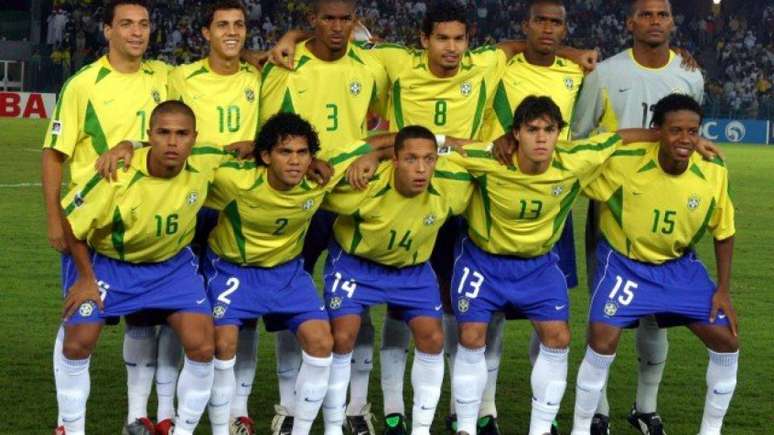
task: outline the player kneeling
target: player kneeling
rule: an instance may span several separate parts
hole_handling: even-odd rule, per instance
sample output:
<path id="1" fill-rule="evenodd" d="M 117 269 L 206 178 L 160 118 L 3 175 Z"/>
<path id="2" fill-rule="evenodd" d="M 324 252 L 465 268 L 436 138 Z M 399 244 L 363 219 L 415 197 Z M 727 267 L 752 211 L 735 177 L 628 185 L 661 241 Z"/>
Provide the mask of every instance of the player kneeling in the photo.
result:
<path id="1" fill-rule="evenodd" d="M 625 154 L 612 157 L 597 180 L 586 188 L 587 195 L 602 203 L 600 224 L 604 239 L 597 247 L 596 256 L 598 265 L 590 307 L 588 348 L 578 374 L 573 435 L 589 434 L 591 421 L 616 351 L 622 328 L 635 326 L 640 318 L 655 315 L 661 326 L 686 325 L 708 347 L 710 359 L 706 377 L 708 386 L 700 435 L 720 435 L 722 423 L 735 388 L 738 356 L 737 322 L 730 295 L 731 264 L 735 229 L 733 205 L 728 194 L 728 172 L 721 159 L 705 160 L 695 154 L 702 117 L 701 107 L 690 96 L 674 94 L 661 99 L 655 106 L 653 125 L 661 131 L 661 142 L 637 144 Z M 707 229 L 713 233 L 719 284 L 714 284 L 693 249 Z"/>
<path id="2" fill-rule="evenodd" d="M 66 235 L 73 260 L 66 270 L 64 284 L 67 294 L 64 305 L 64 342 L 62 352 L 54 355 L 59 360 L 55 374 L 58 405 L 63 424 L 56 432 L 77 435 L 85 433 L 85 410 L 90 388 L 89 368 L 90 358 L 106 318 L 123 316 L 143 310 L 158 310 L 167 314 L 166 320 L 180 338 L 186 355 L 177 390 L 178 406 L 174 434 L 192 434 L 206 406 L 213 380 L 213 324 L 204 285 L 197 271 L 198 260 L 189 247 L 198 211 L 202 205 L 215 165 L 198 160 L 209 157 L 190 156 L 197 136 L 194 114 L 186 104 L 169 100 L 157 106 L 152 113 L 148 133 L 151 146 L 136 152 L 134 166 L 126 171 L 120 171 L 117 181 L 111 183 L 97 175 L 79 189 L 71 192 L 63 201 Z"/>

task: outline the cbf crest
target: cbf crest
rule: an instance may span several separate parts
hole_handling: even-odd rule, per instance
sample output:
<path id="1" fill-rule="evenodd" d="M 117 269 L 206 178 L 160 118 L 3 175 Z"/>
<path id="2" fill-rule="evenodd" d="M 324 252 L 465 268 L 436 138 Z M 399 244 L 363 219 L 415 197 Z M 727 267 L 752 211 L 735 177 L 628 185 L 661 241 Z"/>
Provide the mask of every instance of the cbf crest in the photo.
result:
<path id="1" fill-rule="evenodd" d="M 434 214 L 431 213 L 424 218 L 424 224 L 427 226 L 433 225 L 436 222 L 437 218 Z"/>
<path id="2" fill-rule="evenodd" d="M 227 310 L 227 306 L 222 304 L 218 304 L 213 308 L 213 312 L 212 315 L 214 319 L 219 319 L 223 318 L 226 313 Z"/>
<path id="3" fill-rule="evenodd" d="M 302 207 L 304 211 L 310 210 L 314 205 L 314 200 L 312 199 L 307 199 L 304 203 Z"/>
<path id="4" fill-rule="evenodd" d="M 603 310 L 604 314 L 609 317 L 615 316 L 616 312 L 617 314 L 618 306 L 613 302 L 607 302 L 604 307 Z"/>
<path id="5" fill-rule="evenodd" d="M 560 196 L 563 192 L 564 190 L 562 185 L 556 185 L 552 187 L 551 194 L 556 197 Z"/>
<path id="6" fill-rule="evenodd" d="M 700 205 L 701 200 L 700 199 L 697 194 L 694 194 L 689 197 L 687 204 L 688 209 L 691 211 L 697 210 Z"/>
<path id="7" fill-rule="evenodd" d="M 199 194 L 195 191 L 192 191 L 187 194 L 186 199 L 186 203 L 189 205 L 193 205 L 197 202 L 199 198 Z"/>
<path id="8" fill-rule="evenodd" d="M 460 313 L 464 313 L 468 311 L 470 307 L 470 301 L 466 298 L 462 298 L 458 300 L 458 310 Z"/>
<path id="9" fill-rule="evenodd" d="M 460 86 L 460 91 L 462 95 L 466 97 L 470 95 L 472 93 L 473 87 L 472 83 L 471 82 L 466 80 Z"/>
<path id="10" fill-rule="evenodd" d="M 245 88 L 244 92 L 246 100 L 251 104 L 254 103 L 255 99 L 255 93 L 253 89 L 249 88 Z"/>
<path id="11" fill-rule="evenodd" d="M 341 308 L 342 304 L 342 298 L 337 296 L 335 296 L 330 299 L 329 304 L 329 309 L 334 310 Z"/>
<path id="12" fill-rule="evenodd" d="M 151 96 L 153 100 L 156 104 L 160 104 L 161 102 L 161 97 L 160 93 L 157 89 L 153 89 L 151 93 Z"/>
<path id="13" fill-rule="evenodd" d="M 359 81 L 355 80 L 349 84 L 349 91 L 351 95 L 356 97 L 357 96 L 362 92 L 362 85 Z"/>

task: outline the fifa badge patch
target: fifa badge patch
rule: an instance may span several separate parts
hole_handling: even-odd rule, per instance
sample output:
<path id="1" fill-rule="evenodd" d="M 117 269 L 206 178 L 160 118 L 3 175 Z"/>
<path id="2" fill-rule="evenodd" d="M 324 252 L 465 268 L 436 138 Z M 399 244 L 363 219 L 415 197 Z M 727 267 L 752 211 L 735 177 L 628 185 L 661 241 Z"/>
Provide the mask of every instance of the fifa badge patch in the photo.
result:
<path id="1" fill-rule="evenodd" d="M 95 306 L 94 302 L 91 301 L 87 301 L 80 305 L 78 312 L 79 310 L 79 315 L 82 317 L 90 317 L 92 314 L 94 310 Z"/>
<path id="2" fill-rule="evenodd" d="M 305 201 L 302 208 L 306 211 L 306 210 L 310 210 L 314 205 L 314 200 L 310 199 L 309 199 Z"/>
<path id="3" fill-rule="evenodd" d="M 62 122 L 57 120 L 52 123 L 52 127 L 51 134 L 54 135 L 60 135 L 62 131 Z"/>
<path id="4" fill-rule="evenodd" d="M 568 77 L 567 76 L 564 80 L 564 84 L 565 86 L 568 90 L 572 90 L 574 85 L 574 82 L 572 78 Z"/>
<path id="5" fill-rule="evenodd" d="M 470 301 L 466 298 L 462 298 L 458 300 L 458 310 L 460 313 L 464 313 L 468 311 L 470 307 Z"/>
<path id="6" fill-rule="evenodd" d="M 80 191 L 76 193 L 73 199 L 73 203 L 75 206 L 76 207 L 80 207 L 84 204 L 84 200 L 81 191 Z"/>
<path id="7" fill-rule="evenodd" d="M 433 225 L 436 221 L 437 217 L 433 214 L 428 214 L 424 219 L 424 224 L 428 226 Z"/>
<path id="8" fill-rule="evenodd" d="M 557 185 L 553 187 L 551 192 L 553 196 L 557 197 L 561 195 L 563 192 L 563 186 L 559 185 Z"/>
<path id="9" fill-rule="evenodd" d="M 252 89 L 248 88 L 246 88 L 244 92 L 245 94 L 246 99 L 248 102 L 249 103 L 253 103 L 255 100 L 255 93 Z"/>
<path id="10" fill-rule="evenodd" d="M 607 303 L 606 303 L 603 310 L 605 315 L 609 317 L 613 316 L 617 313 L 618 307 L 614 302 L 609 302 Z"/>
<path id="11" fill-rule="evenodd" d="M 214 319 L 219 319 L 223 318 L 227 310 L 227 306 L 222 304 L 217 304 L 213 309 L 212 315 Z"/>
<path id="12" fill-rule="evenodd" d="M 161 103 L 161 96 L 158 90 L 154 89 L 153 91 L 152 89 L 151 95 L 155 103 L 157 104 Z"/>
<path id="13" fill-rule="evenodd" d="M 352 82 L 349 85 L 349 91 L 351 95 L 356 97 L 357 96 L 361 93 L 362 89 L 362 84 L 358 81 L 357 80 Z"/>
<path id="14" fill-rule="evenodd" d="M 334 297 L 329 300 L 329 308 L 332 310 L 336 310 L 342 307 L 342 298 L 337 296 Z"/>
<path id="15" fill-rule="evenodd" d="M 186 202 L 188 205 L 192 205 L 196 203 L 198 201 L 199 197 L 199 196 L 198 192 L 194 191 L 190 192 L 189 192 L 186 198 Z"/>
<path id="16" fill-rule="evenodd" d="M 699 206 L 701 201 L 698 195 L 694 194 L 689 197 L 687 205 L 689 210 L 692 211 L 696 210 Z"/>
<path id="17" fill-rule="evenodd" d="M 469 81 L 464 81 L 460 86 L 460 91 L 462 95 L 466 97 L 470 95 L 472 92 L 473 86 L 471 82 Z"/>

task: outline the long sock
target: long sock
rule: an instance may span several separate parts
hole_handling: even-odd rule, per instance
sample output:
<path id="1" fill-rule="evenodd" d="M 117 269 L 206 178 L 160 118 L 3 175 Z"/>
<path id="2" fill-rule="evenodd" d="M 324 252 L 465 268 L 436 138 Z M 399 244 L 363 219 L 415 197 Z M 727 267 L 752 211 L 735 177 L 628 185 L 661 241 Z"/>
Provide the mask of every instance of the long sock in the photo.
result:
<path id="1" fill-rule="evenodd" d="M 302 362 L 302 352 L 295 336 L 289 331 L 279 331 L 276 335 L 276 351 L 277 373 L 279 386 L 280 404 L 288 411 L 289 415 L 293 415 L 293 407 L 295 402 L 294 391 L 300 366 Z"/>
<path id="2" fill-rule="evenodd" d="M 204 362 L 193 361 L 186 357 L 179 378 L 177 387 L 178 407 L 174 431 L 174 435 L 192 435 L 206 407 L 209 400 L 214 378 L 214 361 Z"/>
<path id="3" fill-rule="evenodd" d="M 395 413 L 405 415 L 405 409 L 403 397 L 403 389 L 407 355 L 410 338 L 410 331 L 406 323 L 386 315 L 383 324 L 380 355 L 381 373 L 381 384 L 384 401 L 384 415 Z"/>
<path id="4" fill-rule="evenodd" d="M 68 359 L 60 352 L 53 357 L 57 360 L 55 371 L 55 378 L 57 397 L 58 411 L 67 435 L 85 435 L 85 419 L 86 405 L 90 390 L 90 379 L 89 372 L 90 358 L 75 360 Z"/>
<path id="5" fill-rule="evenodd" d="M 651 413 L 656 412 L 659 386 L 663 376 L 668 350 L 667 330 L 659 328 L 657 323 L 653 317 L 642 318 L 636 333 L 636 346 L 639 358 L 639 364 L 638 381 L 636 397 L 636 410 L 642 413 Z"/>
<path id="6" fill-rule="evenodd" d="M 257 351 L 259 336 L 255 328 L 245 327 L 239 331 L 238 344 L 236 356 L 236 363 L 234 367 L 235 380 L 235 389 L 231 403 L 230 412 L 230 417 L 235 418 L 245 416 L 249 416 L 248 411 L 248 400 L 251 393 L 256 371 L 257 359 Z"/>
<path id="7" fill-rule="evenodd" d="M 235 380 L 234 369 L 236 358 L 232 358 L 227 360 L 221 360 L 216 358 L 214 361 L 214 375 L 212 388 L 208 406 L 208 414 L 212 429 L 212 435 L 229 435 L 229 422 L 230 404 L 235 388 Z"/>
<path id="8" fill-rule="evenodd" d="M 444 374 L 444 357 L 443 352 L 436 354 L 428 354 L 415 350 L 411 376 L 414 395 L 414 401 L 412 413 L 412 435 L 429 435 L 435 413 L 440 397 Z"/>
<path id="9" fill-rule="evenodd" d="M 545 347 L 542 344 L 531 374 L 532 400 L 532 409 L 529 435 L 541 435 L 551 432 L 551 425 L 557 414 L 566 388 L 569 348 L 558 349 Z"/>
<path id="10" fill-rule="evenodd" d="M 327 393 L 323 402 L 323 413 L 325 425 L 325 435 L 341 435 L 345 416 L 346 398 L 347 388 L 350 382 L 350 375 L 352 367 L 352 352 L 345 354 L 333 354 Z"/>
<path id="11" fill-rule="evenodd" d="M 295 388 L 294 422 L 292 435 L 308 435 L 326 394 L 332 361 L 332 356 L 324 357 L 314 357 L 302 352 L 302 363 L 298 375 Z"/>
<path id="12" fill-rule="evenodd" d="M 614 360 L 615 355 L 606 355 L 598 354 L 589 347 L 587 347 L 585 355 L 578 372 L 576 386 L 576 397 L 572 435 L 589 435 L 590 431 L 591 421 L 597 407 L 602 389 L 606 382 L 610 366 Z"/>
<path id="13" fill-rule="evenodd" d="M 64 333 L 64 326 L 60 325 L 56 335 L 53 353 L 52 352 L 53 367 L 55 378 L 56 378 L 57 371 L 61 369 L 60 364 L 61 356 L 63 351 Z M 62 413 L 58 413 L 57 418 L 57 427 L 63 425 L 61 414 Z"/>
<path id="14" fill-rule="evenodd" d="M 739 352 L 727 353 L 717 353 L 709 350 L 709 363 L 706 376 L 707 386 L 704 411 L 699 435 L 720 435 L 724 417 L 727 411 L 735 389 L 737 376 Z"/>
<path id="15" fill-rule="evenodd" d="M 183 354 L 182 346 L 176 334 L 173 329 L 166 325 L 162 325 L 159 330 L 158 339 L 158 348 L 156 374 L 156 392 L 158 400 L 157 415 L 157 420 L 174 419 L 175 415 L 175 406 L 174 402 L 177 380 L 184 353 Z"/>
<path id="16" fill-rule="evenodd" d="M 505 322 L 504 313 L 498 312 L 493 314 L 487 329 L 485 361 L 487 365 L 487 382 L 482 397 L 482 402 L 479 411 L 479 416 L 485 416 L 490 415 L 497 418 L 497 411 L 495 403 L 496 387 L 499 372 L 499 368 L 503 347 L 503 337 Z"/>
<path id="17" fill-rule="evenodd" d="M 455 360 L 455 370 L 452 380 L 454 391 L 454 398 L 459 432 L 465 431 L 470 434 L 475 434 L 479 407 L 483 390 L 486 384 L 486 376 L 485 347 L 474 349 L 469 349 L 459 344 Z"/>
<path id="18" fill-rule="evenodd" d="M 347 415 L 361 415 L 368 402 L 368 390 L 370 374 L 373 367 L 374 335 L 374 328 L 371 319 L 370 312 L 364 312 L 361 317 L 362 321 L 355 345 L 352 355 L 350 385 L 350 398 L 347 410 Z"/>
<path id="19" fill-rule="evenodd" d="M 126 325 L 123 346 L 123 356 L 127 372 L 127 387 L 128 405 L 127 424 L 139 418 L 147 417 L 147 406 L 153 383 L 157 354 L 157 344 L 155 327 L 143 327 Z"/>
<path id="20" fill-rule="evenodd" d="M 444 313 L 443 316 L 444 342 L 444 350 L 448 367 L 450 383 L 450 394 L 449 415 L 455 415 L 454 384 L 453 382 L 456 357 L 459 340 L 458 339 L 458 326 L 456 321 L 456 317 L 452 314 Z"/>
<path id="21" fill-rule="evenodd" d="M 597 413 L 606 416 L 610 416 L 610 409 L 608 400 L 607 389 L 608 385 L 606 381 L 601 391 L 599 401 L 595 413 Z"/>

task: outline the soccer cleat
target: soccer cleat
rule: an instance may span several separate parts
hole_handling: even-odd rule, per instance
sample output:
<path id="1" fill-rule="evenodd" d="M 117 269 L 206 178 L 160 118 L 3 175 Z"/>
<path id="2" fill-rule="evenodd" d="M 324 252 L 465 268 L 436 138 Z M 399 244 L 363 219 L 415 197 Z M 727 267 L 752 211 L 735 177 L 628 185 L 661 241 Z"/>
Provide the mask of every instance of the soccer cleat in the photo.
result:
<path id="1" fill-rule="evenodd" d="M 558 423 L 555 419 L 552 423 L 551 428 L 550 435 L 559 435 L 558 424 Z"/>
<path id="2" fill-rule="evenodd" d="M 374 416 L 370 411 L 371 403 L 367 403 L 357 414 L 347 416 L 347 419 L 350 431 L 352 435 L 377 435 L 373 424 Z"/>
<path id="3" fill-rule="evenodd" d="M 161 421 L 156 424 L 155 429 L 155 435 L 171 435 L 174 427 L 174 421 L 168 418 Z"/>
<path id="4" fill-rule="evenodd" d="M 408 431 L 404 416 L 398 413 L 394 413 L 386 416 L 384 420 L 384 426 L 385 428 L 383 434 L 386 435 L 408 435 Z"/>
<path id="5" fill-rule="evenodd" d="M 632 426 L 644 435 L 667 435 L 663 428 L 663 423 L 660 416 L 656 413 L 641 413 L 636 410 L 634 405 L 627 419 Z"/>
<path id="6" fill-rule="evenodd" d="M 275 415 L 272 421 L 271 427 L 272 435 L 291 435 L 293 427 L 293 423 L 294 419 L 289 413 L 287 409 L 283 406 L 275 404 Z"/>
<path id="7" fill-rule="evenodd" d="M 497 424 L 496 417 L 490 415 L 486 415 L 488 416 L 479 417 L 477 425 L 477 435 L 500 435 L 499 428 Z"/>
<path id="8" fill-rule="evenodd" d="M 122 431 L 122 435 L 155 435 L 155 428 L 153 422 L 146 417 L 142 417 L 137 419 L 133 422 L 125 425 Z"/>
<path id="9" fill-rule="evenodd" d="M 590 435 L 610 435 L 609 422 L 609 417 L 598 413 L 593 416 L 590 429 Z"/>
<path id="10" fill-rule="evenodd" d="M 66 435 L 65 429 L 64 426 L 59 426 L 55 428 L 53 432 L 53 435 Z"/>
<path id="11" fill-rule="evenodd" d="M 457 434 L 457 418 L 455 414 L 453 414 L 446 417 L 445 422 L 447 432 L 451 434 Z"/>
<path id="12" fill-rule="evenodd" d="M 254 421 L 250 417 L 246 416 L 242 416 L 232 419 L 229 430 L 229 435 L 255 435 L 254 426 Z"/>

